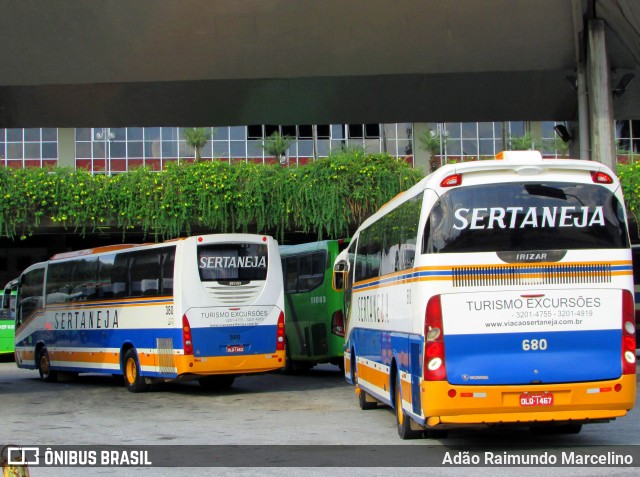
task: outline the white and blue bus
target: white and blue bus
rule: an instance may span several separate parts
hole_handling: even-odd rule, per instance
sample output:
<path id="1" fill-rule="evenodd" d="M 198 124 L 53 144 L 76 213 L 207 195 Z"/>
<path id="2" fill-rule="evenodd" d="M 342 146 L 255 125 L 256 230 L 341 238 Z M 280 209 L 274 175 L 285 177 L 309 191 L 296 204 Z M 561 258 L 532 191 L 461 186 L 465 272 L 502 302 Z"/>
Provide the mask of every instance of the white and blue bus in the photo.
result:
<path id="1" fill-rule="evenodd" d="M 15 341 L 17 367 L 38 370 L 43 381 L 54 381 L 59 373 L 104 373 L 123 375 L 128 391 L 143 391 L 153 382 L 197 379 L 205 388 L 218 389 L 230 386 L 236 376 L 280 369 L 285 363 L 284 299 L 281 265 L 277 242 L 272 237 L 247 234 L 219 234 L 197 236 L 156 244 L 110 246 L 55 255 L 51 260 L 29 266 L 19 278 Z"/>
<path id="2" fill-rule="evenodd" d="M 545 160 L 535 151 L 502 153 L 499 160 L 470 162 L 444 166 L 389 202 L 360 226 L 346 251 L 336 260 L 334 280 L 345 285 L 346 309 L 345 377 L 356 385 L 361 408 L 369 409 L 382 402 L 395 408 L 399 434 L 403 439 L 453 428 L 527 423 L 533 432 L 578 433 L 583 423 L 604 422 L 625 415 L 635 403 L 635 328 L 631 252 L 620 182 L 610 170 L 597 162 L 572 160 Z"/>

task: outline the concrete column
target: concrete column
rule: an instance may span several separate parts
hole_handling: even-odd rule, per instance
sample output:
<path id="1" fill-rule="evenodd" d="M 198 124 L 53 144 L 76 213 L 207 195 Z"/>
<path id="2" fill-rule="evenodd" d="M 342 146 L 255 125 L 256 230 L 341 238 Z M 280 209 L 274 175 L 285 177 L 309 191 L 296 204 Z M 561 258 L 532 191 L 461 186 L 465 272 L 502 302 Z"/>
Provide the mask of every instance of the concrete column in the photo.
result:
<path id="1" fill-rule="evenodd" d="M 533 143 L 533 149 L 540 151 L 543 149 L 542 134 L 542 123 L 538 121 L 530 121 L 525 124 L 525 131 L 529 133 L 532 139 Z"/>
<path id="2" fill-rule="evenodd" d="M 578 157 L 583 160 L 589 160 L 591 155 L 590 146 L 589 123 L 589 107 L 586 75 L 584 62 L 579 62 L 577 68 L 578 119 L 576 132 L 578 139 L 579 146 Z"/>
<path id="3" fill-rule="evenodd" d="M 591 159 L 603 163 L 615 171 L 616 164 L 614 142 L 614 125 L 612 103 L 612 95 L 610 83 L 610 73 L 605 41 L 605 28 L 604 21 L 600 19 L 593 19 L 588 22 L 587 66 L 586 70 L 589 95 L 590 136 L 591 140 Z"/>
<path id="4" fill-rule="evenodd" d="M 75 128 L 58 128 L 58 165 L 61 167 L 69 167 L 75 169 Z"/>
<path id="5" fill-rule="evenodd" d="M 431 153 L 422 149 L 417 139 L 422 133 L 428 129 L 428 123 L 413 123 L 413 140 L 414 167 L 421 170 L 426 175 L 430 173 L 430 165 Z"/>

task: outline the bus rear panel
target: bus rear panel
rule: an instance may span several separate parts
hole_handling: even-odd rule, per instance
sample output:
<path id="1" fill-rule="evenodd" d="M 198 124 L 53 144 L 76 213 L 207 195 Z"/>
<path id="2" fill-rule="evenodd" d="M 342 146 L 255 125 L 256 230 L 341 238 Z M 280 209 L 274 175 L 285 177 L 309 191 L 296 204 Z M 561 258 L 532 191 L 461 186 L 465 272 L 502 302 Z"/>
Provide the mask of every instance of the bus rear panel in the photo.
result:
<path id="1" fill-rule="evenodd" d="M 443 167 L 366 221 L 354 237 L 348 266 L 354 280 L 345 354 L 348 380 L 357 384 L 363 408 L 373 399 L 395 406 L 400 434 L 406 438 L 416 426 L 429 430 L 504 424 L 529 424 L 534 428 L 553 428 L 577 431 L 582 423 L 607 421 L 625 415 L 635 403 L 635 319 L 631 257 L 624 205 L 617 179 L 605 166 L 585 161 L 549 161 L 526 154 L 513 161 L 487 161 Z M 411 428 L 402 422 L 404 414 L 413 423 Z M 415 230 L 415 234 L 402 235 L 402 230 Z M 416 254 L 401 254 L 403 248 Z"/>
<path id="2" fill-rule="evenodd" d="M 191 358 L 186 358 L 184 366 L 179 370 L 179 374 L 200 374 L 262 372 L 279 368 L 284 365 L 284 312 L 280 260 L 275 240 L 270 245 L 265 241 L 209 242 L 202 240 L 195 249 L 187 248 L 185 253 L 196 253 L 197 276 L 189 274 L 183 278 L 181 290 L 183 317 L 191 328 Z M 197 277 L 199 284 L 190 283 L 189 277 Z M 191 261 L 193 257 L 187 256 L 187 261 Z"/>
<path id="3" fill-rule="evenodd" d="M 286 319 L 287 357 L 287 371 L 309 368 L 319 363 L 330 363 L 342 366 L 343 362 L 344 340 L 343 293 L 333 290 L 331 280 L 332 276 L 331 272 L 335 258 L 348 244 L 348 240 L 328 240 L 289 246 L 280 246 L 284 278 Z"/>

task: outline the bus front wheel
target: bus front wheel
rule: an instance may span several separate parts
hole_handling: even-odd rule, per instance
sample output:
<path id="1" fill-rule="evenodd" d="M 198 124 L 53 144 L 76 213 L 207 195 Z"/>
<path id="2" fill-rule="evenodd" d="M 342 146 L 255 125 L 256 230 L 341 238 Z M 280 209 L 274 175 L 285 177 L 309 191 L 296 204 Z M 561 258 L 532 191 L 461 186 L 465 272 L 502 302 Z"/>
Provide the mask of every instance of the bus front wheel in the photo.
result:
<path id="1" fill-rule="evenodd" d="M 139 363 L 135 349 L 130 349 L 125 353 L 124 364 L 124 379 L 127 390 L 134 393 L 139 392 L 143 392 L 148 388 L 144 378 L 141 376 Z"/>
<path id="2" fill-rule="evenodd" d="M 55 382 L 57 379 L 57 372 L 51 369 L 51 364 L 47 348 L 43 347 L 40 351 L 38 357 L 38 368 L 40 377 L 42 381 L 47 382 Z"/>

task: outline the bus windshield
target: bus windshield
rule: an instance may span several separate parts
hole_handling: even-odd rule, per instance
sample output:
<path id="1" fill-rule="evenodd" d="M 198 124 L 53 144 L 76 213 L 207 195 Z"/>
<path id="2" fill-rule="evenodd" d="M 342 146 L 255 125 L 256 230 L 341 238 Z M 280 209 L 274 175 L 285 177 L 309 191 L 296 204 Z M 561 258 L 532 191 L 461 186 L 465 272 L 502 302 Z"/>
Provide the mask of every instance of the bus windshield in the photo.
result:
<path id="1" fill-rule="evenodd" d="M 533 250 L 603 249 L 624 248 L 629 246 L 623 207 L 619 200 L 606 188 L 593 184 L 548 182 L 486 184 L 452 189 L 442 196 L 433 208 L 426 225 L 423 243 L 423 253 L 452 253 Z"/>
<path id="2" fill-rule="evenodd" d="M 198 246 L 198 268 L 201 281 L 241 281 L 266 280 L 268 261 L 268 248 L 266 244 L 243 243 L 217 243 Z"/>

